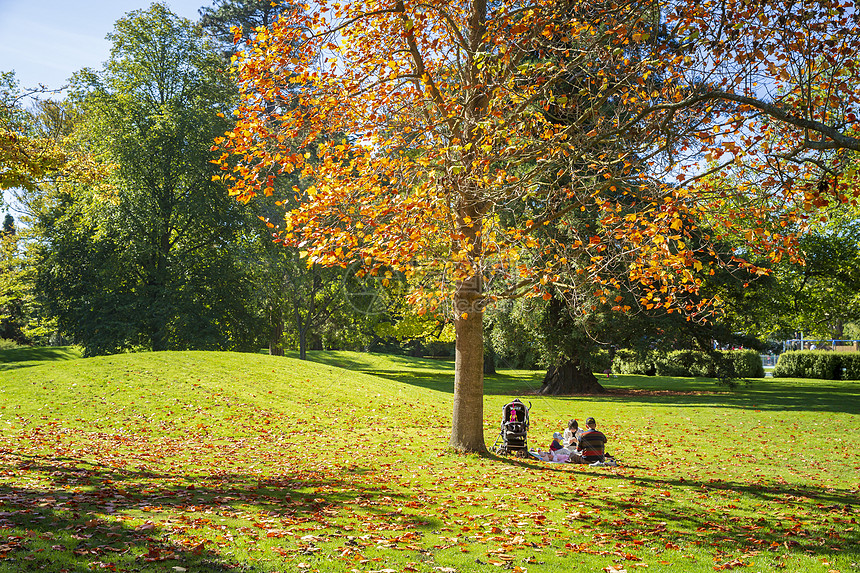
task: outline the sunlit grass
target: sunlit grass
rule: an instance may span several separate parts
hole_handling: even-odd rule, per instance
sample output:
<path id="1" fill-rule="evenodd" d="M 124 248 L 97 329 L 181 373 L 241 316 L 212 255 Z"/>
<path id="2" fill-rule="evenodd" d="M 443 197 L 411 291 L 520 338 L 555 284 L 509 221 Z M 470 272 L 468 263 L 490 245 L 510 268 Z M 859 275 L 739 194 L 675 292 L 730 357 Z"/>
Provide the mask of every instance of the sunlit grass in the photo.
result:
<path id="1" fill-rule="evenodd" d="M 451 362 L 351 353 L 312 353 L 308 362 L 255 354 L 171 352 L 53 361 L 1 373 L 0 401 L 0 571 L 314 571 L 532 571 L 705 571 L 724 570 L 850 571 L 858 569 L 859 383 L 765 379 L 731 392 L 709 380 L 628 376 L 601 380 L 613 393 L 599 397 L 543 397 L 535 395 L 543 373 L 505 370 L 487 378 L 484 417 L 487 444 L 496 440 L 503 405 L 515 395 L 532 404 L 530 445 L 544 447 L 568 419 L 595 416 L 620 464 L 618 468 L 597 468 L 505 458 L 455 455 L 447 451 L 453 383 Z"/>

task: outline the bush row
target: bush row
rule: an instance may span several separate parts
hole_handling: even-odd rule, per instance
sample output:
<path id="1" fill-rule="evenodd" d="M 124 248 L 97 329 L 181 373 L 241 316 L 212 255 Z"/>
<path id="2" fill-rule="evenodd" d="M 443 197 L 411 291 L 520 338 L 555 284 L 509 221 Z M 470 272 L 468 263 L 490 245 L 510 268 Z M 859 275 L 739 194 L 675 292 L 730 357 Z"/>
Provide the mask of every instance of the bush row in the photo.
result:
<path id="1" fill-rule="evenodd" d="M 787 351 L 780 356 L 773 373 L 774 377 L 809 378 L 831 380 L 860 380 L 860 353 L 845 353 L 825 351 Z"/>
<path id="2" fill-rule="evenodd" d="M 760 354 L 753 350 L 718 351 L 712 354 L 700 351 L 686 350 L 671 351 L 667 353 L 651 352 L 644 354 L 628 350 L 618 350 L 612 364 L 613 372 L 620 374 L 638 374 L 668 376 L 698 377 L 761 378 L 765 376 Z"/>

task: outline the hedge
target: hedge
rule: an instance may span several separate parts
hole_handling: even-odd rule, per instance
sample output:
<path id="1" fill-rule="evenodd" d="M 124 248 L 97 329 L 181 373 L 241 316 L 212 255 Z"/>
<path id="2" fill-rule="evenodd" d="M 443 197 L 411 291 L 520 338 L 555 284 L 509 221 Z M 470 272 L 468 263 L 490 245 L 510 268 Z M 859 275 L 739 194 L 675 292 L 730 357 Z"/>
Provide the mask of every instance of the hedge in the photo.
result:
<path id="1" fill-rule="evenodd" d="M 860 380 L 860 353 L 844 353 L 828 351 L 789 351 L 780 355 L 779 359 L 773 373 L 773 377 L 808 378 L 830 380 Z"/>
<path id="2" fill-rule="evenodd" d="M 842 380 L 860 380 L 860 353 L 854 353 L 849 353 L 841 354 L 840 357 L 842 364 Z"/>
<path id="3" fill-rule="evenodd" d="M 628 350 L 618 350 L 613 363 L 613 371 L 619 374 L 644 374 L 666 376 L 716 378 L 720 373 L 719 357 L 724 361 L 723 365 L 728 367 L 732 378 L 763 378 L 765 374 L 760 355 L 753 350 L 719 351 L 715 354 L 700 351 L 684 350 L 674 351 L 664 354 L 655 352 L 645 353 L 638 353 Z"/>

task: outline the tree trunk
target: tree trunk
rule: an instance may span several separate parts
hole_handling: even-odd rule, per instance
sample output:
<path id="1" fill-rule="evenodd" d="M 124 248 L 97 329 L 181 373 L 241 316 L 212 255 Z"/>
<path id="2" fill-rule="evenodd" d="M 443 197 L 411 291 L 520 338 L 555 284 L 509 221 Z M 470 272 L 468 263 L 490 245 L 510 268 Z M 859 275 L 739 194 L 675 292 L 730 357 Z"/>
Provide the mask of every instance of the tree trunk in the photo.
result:
<path id="1" fill-rule="evenodd" d="M 454 305 L 456 341 L 455 346 L 455 377 L 454 400 L 450 446 L 457 451 L 486 454 L 483 425 L 483 320 L 484 300 L 482 273 L 484 269 L 483 222 L 487 209 L 482 192 L 478 185 L 478 174 L 470 172 L 454 180 L 458 202 L 456 210 L 459 237 L 455 245 L 467 255 L 466 260 L 458 264 L 458 271 L 463 272 L 463 278 L 457 282 L 453 301 Z M 488 97 L 476 87 L 470 97 L 464 113 L 463 131 L 456 129 L 456 137 L 469 147 L 462 159 L 464 165 L 472 166 L 481 132 L 477 127 L 487 111 Z M 469 50 L 476 54 L 485 40 L 487 9 L 487 0 L 472 0 L 467 30 Z M 468 84 L 478 86 L 479 64 L 475 57 L 465 66 Z M 423 63 L 416 61 L 416 66 L 423 67 Z"/>
<path id="2" fill-rule="evenodd" d="M 306 331 L 304 328 L 300 327 L 298 332 L 299 336 L 299 342 L 300 360 L 306 360 L 307 354 L 307 340 Z"/>
<path id="3" fill-rule="evenodd" d="M 485 349 L 484 355 L 483 374 L 496 374 L 496 355 L 492 347 Z"/>
<path id="4" fill-rule="evenodd" d="M 597 394 L 606 393 L 605 388 L 600 385 L 596 377 L 577 360 L 569 360 L 559 366 L 554 366 L 549 368 L 539 391 L 540 394 L 545 395 L 590 394 Z"/>
<path id="5" fill-rule="evenodd" d="M 483 419 L 483 305 L 479 277 L 473 277 L 459 285 L 454 297 L 456 344 L 455 362 L 454 400 L 450 446 L 458 451 L 480 453 L 487 452 L 484 440 Z"/>
<path id="6" fill-rule="evenodd" d="M 833 338 L 839 340 L 843 339 L 844 333 L 844 323 L 841 318 L 837 318 L 834 325 L 833 334 Z"/>
<path id="7" fill-rule="evenodd" d="M 273 356 L 284 356 L 284 350 L 282 344 L 284 325 L 283 320 L 278 316 L 273 321 L 271 328 L 269 344 L 269 353 Z"/>

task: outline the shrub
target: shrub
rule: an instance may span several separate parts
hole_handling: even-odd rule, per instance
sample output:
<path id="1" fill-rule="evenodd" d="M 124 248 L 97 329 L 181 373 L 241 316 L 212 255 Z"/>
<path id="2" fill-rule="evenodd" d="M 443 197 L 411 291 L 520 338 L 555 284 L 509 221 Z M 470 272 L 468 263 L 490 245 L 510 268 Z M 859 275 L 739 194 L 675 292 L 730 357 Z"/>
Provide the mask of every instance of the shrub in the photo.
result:
<path id="1" fill-rule="evenodd" d="M 655 366 L 652 358 L 648 355 L 629 350 L 618 350 L 613 361 L 612 366 L 613 372 L 620 374 L 642 374 L 653 375 L 655 372 Z"/>
<path id="2" fill-rule="evenodd" d="M 736 378 L 764 378 L 764 371 L 760 355 L 754 350 L 725 351 L 712 354 L 707 352 L 691 350 L 676 350 L 663 355 L 655 353 L 645 355 L 628 350 L 619 350 L 613 363 L 613 371 L 623 374 L 654 374 L 665 376 L 700 377 L 733 379 Z"/>
<path id="3" fill-rule="evenodd" d="M 685 373 L 681 374 L 673 374 L 677 376 L 700 377 L 715 377 L 717 369 L 716 363 L 713 357 L 707 353 L 701 351 L 687 350 L 670 351 L 664 359 L 679 368 Z"/>
<path id="4" fill-rule="evenodd" d="M 773 377 L 802 377 L 802 364 L 804 360 L 799 351 L 789 351 L 782 353 L 779 357 L 773 372 Z"/>
<path id="5" fill-rule="evenodd" d="M 760 354 L 754 350 L 734 350 L 730 351 L 726 351 L 722 353 L 725 358 L 733 363 L 734 367 L 735 376 L 739 378 L 763 378 L 765 374 Z"/>
<path id="6" fill-rule="evenodd" d="M 7 350 L 17 348 L 19 347 L 19 344 L 13 340 L 0 338 L 0 350 Z"/>
<path id="7" fill-rule="evenodd" d="M 846 380 L 860 380 L 860 353 L 844 353 L 839 355 L 841 363 L 841 379 Z"/>
<path id="8" fill-rule="evenodd" d="M 609 354 L 608 350 L 602 349 L 598 349 L 598 350 L 591 352 L 588 357 L 584 360 L 585 364 L 590 368 L 591 372 L 599 372 L 601 373 L 612 368 L 612 363 L 609 358 Z"/>
<path id="9" fill-rule="evenodd" d="M 691 376 L 689 369 L 667 357 L 662 357 L 655 359 L 654 364 L 657 376 L 687 377 Z"/>
<path id="10" fill-rule="evenodd" d="M 691 355 L 690 375 L 696 377 L 716 377 L 718 374 L 718 366 L 714 357 L 704 352 L 698 351 L 689 351 Z"/>

